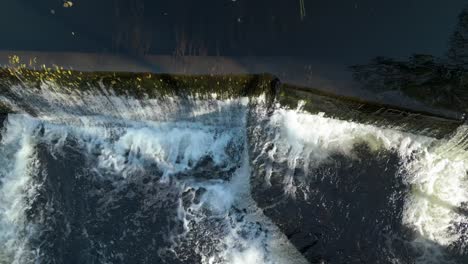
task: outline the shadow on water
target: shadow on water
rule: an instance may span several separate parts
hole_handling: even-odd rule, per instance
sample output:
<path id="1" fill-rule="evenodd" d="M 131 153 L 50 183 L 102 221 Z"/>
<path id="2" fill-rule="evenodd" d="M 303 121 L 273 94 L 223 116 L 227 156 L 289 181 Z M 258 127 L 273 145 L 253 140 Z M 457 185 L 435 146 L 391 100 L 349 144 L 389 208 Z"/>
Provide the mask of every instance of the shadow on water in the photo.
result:
<path id="1" fill-rule="evenodd" d="M 271 178 L 271 186 L 266 186 L 264 180 L 263 161 L 259 162 L 253 170 L 254 174 L 252 179 L 253 195 L 259 206 L 264 209 L 264 213 L 274 221 L 303 255 L 312 263 L 393 263 L 395 259 L 402 263 L 465 263 L 468 259 L 468 252 L 462 248 L 464 241 L 458 241 L 447 248 L 421 236 L 411 228 L 403 225 L 403 216 L 404 204 L 410 191 L 399 172 L 399 159 L 396 154 L 385 151 L 372 151 L 364 145 L 357 145 L 351 158 L 338 154 L 333 155 L 324 163 L 306 173 L 300 167 L 294 170 L 294 185 L 299 187 L 294 198 L 284 193 L 283 175 L 288 172 L 288 165 L 273 163 L 273 174 Z M 455 232 L 466 232 L 466 226 L 459 226 Z M 460 208 L 453 209 L 466 215 L 467 210 Z M 445 202 L 439 201 L 439 205 L 448 206 Z M 433 196 L 426 198 L 434 200 Z"/>
<path id="2" fill-rule="evenodd" d="M 468 113 L 468 6 L 461 11 L 458 17 L 457 24 L 448 42 L 449 46 L 444 57 L 439 57 L 428 54 L 422 54 L 418 53 L 405 60 L 380 56 L 375 58 L 368 63 L 351 66 L 350 68 L 353 73 L 353 78 L 365 88 L 372 91 L 389 100 L 395 95 L 401 100 L 400 94 L 431 107 L 455 111 L 459 113 Z"/>

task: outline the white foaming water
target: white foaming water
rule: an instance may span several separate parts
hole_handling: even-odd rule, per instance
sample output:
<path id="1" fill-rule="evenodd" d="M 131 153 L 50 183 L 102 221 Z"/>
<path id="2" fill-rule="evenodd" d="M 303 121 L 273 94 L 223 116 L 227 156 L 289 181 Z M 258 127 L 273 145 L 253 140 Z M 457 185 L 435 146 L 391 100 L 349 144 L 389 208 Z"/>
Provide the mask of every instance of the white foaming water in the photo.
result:
<path id="1" fill-rule="evenodd" d="M 353 157 L 352 151 L 356 144 L 365 143 L 372 149 L 383 148 L 397 153 L 402 160 L 400 173 L 406 183 L 412 190 L 406 199 L 403 217 L 403 224 L 416 231 L 418 236 L 412 243 L 419 253 L 418 263 L 448 263 L 440 249 L 433 244 L 452 248 L 457 242 L 459 250 L 466 253 L 468 245 L 464 244 L 468 237 L 466 229 L 468 222 L 467 206 L 468 200 L 468 155 L 465 138 L 468 131 L 466 127 L 459 128 L 457 134 L 451 138 L 440 140 L 367 125 L 327 118 L 321 114 L 313 115 L 297 110 L 278 109 L 270 119 L 270 126 L 275 132 L 274 147 L 265 149 L 266 155 L 277 162 L 285 162 L 293 173 L 294 168 L 302 166 L 307 175 L 308 169 L 328 160 L 332 154 L 338 153 Z M 301 186 L 296 186 L 293 181 L 294 173 L 284 175 L 284 192 L 293 196 Z M 265 180 L 269 181 L 271 171 L 266 170 Z M 307 188 L 303 192 L 307 194 Z"/>
<path id="2" fill-rule="evenodd" d="M 114 126 L 122 122 L 127 123 L 133 121 L 165 121 L 191 119 L 210 114 L 210 118 L 203 118 L 204 122 L 223 122 L 227 125 L 234 121 L 231 115 L 225 115 L 226 111 L 235 106 L 245 106 L 248 102 L 248 98 L 242 98 L 218 100 L 216 94 L 213 94 L 211 100 L 199 100 L 197 94 L 186 98 L 168 96 L 152 99 L 148 98 L 140 99 L 129 96 L 117 96 L 114 91 L 103 88 L 86 91 L 82 91 L 75 89 L 65 89 L 43 83 L 40 89 L 26 89 L 20 86 L 13 86 L 9 88 L 9 92 L 22 100 L 17 102 L 2 98 L 3 102 L 19 112 L 24 111 L 39 117 L 43 120 L 74 123 L 87 122 L 111 122 Z M 94 116 L 93 120 L 81 120 L 88 116 Z"/>
<path id="3" fill-rule="evenodd" d="M 245 119 L 249 100 L 245 98 L 226 100 L 205 100 L 172 98 L 139 100 L 114 96 L 105 92 L 64 95 L 49 89 L 42 90 L 36 95 L 17 88 L 11 88 L 23 99 L 35 99 L 27 110 L 40 117 L 36 118 L 20 115 L 10 115 L 6 124 L 1 147 L 6 150 L 0 154 L 0 159 L 5 165 L 1 169 L 0 201 L 5 202 L 0 205 L 0 242 L 4 249 L 0 256 L 0 263 L 15 259 L 18 263 L 31 262 L 34 256 L 43 256 L 37 249 L 29 247 L 28 240 L 35 225 L 26 221 L 25 212 L 30 204 L 36 188 L 33 181 L 34 168 L 38 167 L 35 151 L 39 144 L 47 147 L 52 156 L 60 155 L 65 145 L 71 141 L 77 144 L 74 148 L 81 151 L 92 159 L 96 159 L 94 174 L 87 177 L 101 177 L 119 184 L 126 184 L 139 177 L 148 165 L 155 165 L 161 174 L 161 185 L 170 182 L 180 187 L 181 193 L 188 188 L 204 188 L 199 203 L 193 203 L 188 207 L 179 206 L 179 220 L 184 222 L 185 230 L 174 239 L 181 241 L 208 231 L 213 227 L 205 223 L 222 226 L 210 241 L 215 250 L 197 248 L 196 252 L 204 263 L 307 263 L 270 221 L 260 211 L 250 197 L 249 166 L 246 142 Z M 194 179 L 189 173 L 208 157 L 217 170 L 225 171 L 236 170 L 230 177 L 221 179 L 210 179 L 210 175 Z M 102 209 L 110 208 L 116 197 L 106 196 Z M 200 225 L 194 229 L 189 221 Z M 23 109 L 20 105 L 13 105 L 15 109 Z M 38 257 L 36 261 L 46 261 Z M 117 191 L 110 194 L 117 195 Z"/>
<path id="4" fill-rule="evenodd" d="M 175 252 L 200 234 L 209 240 L 210 246 L 198 245 L 194 246 L 203 263 L 307 263 L 256 205 L 250 195 L 250 173 L 245 120 L 249 100 L 245 98 L 228 100 L 205 100 L 172 98 L 139 100 L 134 98 L 116 96 L 109 91 L 75 92 L 66 95 L 49 88 L 32 93 L 13 86 L 12 91 L 25 102 L 29 100 L 28 110 L 36 114 L 38 119 L 17 115 L 10 115 L 2 138 L 0 160 L 0 244 L 0 261 L 22 263 L 40 254 L 28 248 L 28 238 L 34 235 L 35 226 L 27 224 L 24 213 L 38 188 L 31 179 L 38 166 L 34 151 L 38 143 L 46 144 L 59 154 L 67 140 L 73 139 L 90 155 L 97 155 L 96 170 L 101 177 L 117 177 L 125 179 L 136 177 L 149 164 L 155 164 L 162 174 L 161 182 L 175 181 L 182 193 L 188 190 L 202 190 L 198 201 L 193 201 L 187 206 L 181 198 L 178 208 L 178 220 L 183 221 L 184 231 L 173 235 Z M 327 161 L 334 152 L 352 156 L 355 144 L 365 143 L 375 150 L 381 148 L 396 152 L 401 158 L 401 173 L 411 190 L 404 208 L 403 224 L 418 232 L 419 236 L 412 242 L 421 252 L 419 263 L 442 263 L 444 255 L 430 241 L 446 247 L 466 238 L 466 234 L 455 227 L 468 224 L 468 217 L 463 203 L 468 203 L 467 157 L 463 144 L 467 129 L 463 126 L 452 139 L 439 140 L 382 128 L 308 114 L 298 110 L 277 109 L 270 118 L 268 126 L 274 133 L 273 148 L 265 150 L 270 158 L 278 162 L 285 162 L 291 170 L 301 165 L 308 174 L 308 169 Z M 179 176 L 193 169 L 208 156 L 214 165 L 226 171 L 237 168 L 230 178 L 223 179 L 210 179 L 209 175 L 200 180 Z M 294 173 L 284 175 L 285 192 L 293 196 L 301 186 L 295 186 Z M 9 102 L 16 110 L 23 107 Z M 271 171 L 267 170 L 265 177 L 267 182 Z M 461 245 L 461 250 L 467 250 L 467 245 Z M 242 152 L 233 154 L 233 149 Z"/>
<path id="5" fill-rule="evenodd" d="M 232 179 L 226 182 L 194 183 L 184 186 L 188 188 L 202 188 L 206 189 L 199 203 L 192 203 L 188 208 L 184 208 L 181 201 L 179 208 L 179 217 L 184 223 L 184 233 L 180 239 L 184 241 L 184 235 L 191 232 L 199 232 L 206 233 L 213 228 L 211 221 L 206 221 L 206 209 L 208 209 L 210 217 L 216 219 L 221 223 L 221 237 L 213 236 L 209 242 L 214 248 L 215 254 L 206 255 L 202 254 L 202 263 L 211 264 L 217 263 L 240 264 L 256 264 L 260 263 L 271 264 L 285 264 L 289 263 L 302 264 L 308 263 L 293 246 L 289 243 L 287 239 L 269 219 L 263 215 L 262 211 L 256 207 L 255 203 L 251 197 L 250 188 L 250 169 L 247 149 L 244 148 L 241 166 L 235 172 Z M 237 211 L 242 210 L 241 214 L 233 214 L 233 209 Z"/>
<path id="6" fill-rule="evenodd" d="M 0 146 L 0 246 L 0 263 L 24 263 L 32 260 L 31 252 L 27 252 L 28 238 L 34 234 L 34 226 L 28 226 L 25 218 L 24 211 L 28 205 L 24 203 L 24 199 L 34 199 L 36 188 L 30 179 L 30 175 L 37 172 L 37 160 L 35 156 L 33 132 L 37 124 L 36 122 L 27 122 L 20 116 L 15 116 L 10 119 L 7 125 L 6 132 L 2 134 L 2 140 Z"/>
<path id="7" fill-rule="evenodd" d="M 288 165 L 291 173 L 284 176 L 285 190 L 289 194 L 294 195 L 298 186 L 294 186 L 293 181 L 293 171 L 297 166 L 301 166 L 307 175 L 310 166 L 314 167 L 327 160 L 331 154 L 340 153 L 345 155 L 352 156 L 352 151 L 357 143 L 365 143 L 369 145 L 371 149 L 385 148 L 399 151 L 401 156 L 407 157 L 424 146 L 428 146 L 433 140 L 429 138 L 407 134 L 399 131 L 388 129 L 381 129 L 373 126 L 356 123 L 348 121 L 343 121 L 329 118 L 325 118 L 323 114 L 313 115 L 297 110 L 278 109 L 269 120 L 270 129 L 274 131 L 275 137 L 272 141 L 274 144 L 274 148 L 268 150 L 268 156 L 280 163 L 285 161 Z M 269 180 L 268 175 L 271 175 L 271 171 L 266 170 L 267 180 Z"/>
<path id="8" fill-rule="evenodd" d="M 463 253 L 468 250 L 466 242 L 468 235 L 466 228 L 468 224 L 468 179 L 467 175 L 468 165 L 468 154 L 462 140 L 467 135 L 467 127 L 461 126 L 455 136 L 447 140 L 442 140 L 429 148 L 424 148 L 414 160 L 407 161 L 404 165 L 408 175 L 406 179 L 412 187 L 412 194 L 405 205 L 404 223 L 414 228 L 424 238 L 450 248 L 455 243 L 460 243 L 457 247 Z M 440 263 L 444 259 L 440 252 L 435 251 L 425 240 L 417 239 L 414 244 L 425 253 L 420 259 L 420 263 Z"/>

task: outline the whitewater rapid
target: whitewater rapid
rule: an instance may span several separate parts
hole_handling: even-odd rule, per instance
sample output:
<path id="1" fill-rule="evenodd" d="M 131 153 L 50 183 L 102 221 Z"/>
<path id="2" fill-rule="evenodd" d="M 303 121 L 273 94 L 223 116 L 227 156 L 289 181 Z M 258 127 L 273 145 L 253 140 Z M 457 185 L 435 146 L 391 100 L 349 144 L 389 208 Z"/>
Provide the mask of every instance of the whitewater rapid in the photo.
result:
<path id="1" fill-rule="evenodd" d="M 125 206 L 126 199 L 136 202 L 138 207 L 129 218 L 129 222 L 138 222 L 138 215 L 164 218 L 150 221 L 155 225 L 167 224 L 154 228 L 166 232 L 161 236 L 155 234 L 153 240 L 139 241 L 137 237 L 141 231 L 128 227 L 116 236 L 122 241 L 107 241 L 98 234 L 92 235 L 86 223 L 78 231 L 80 239 L 90 240 L 84 251 L 94 251 L 96 256 L 82 259 L 88 263 L 109 263 L 128 262 L 132 254 L 117 252 L 113 245 L 126 242 L 123 237 L 130 237 L 136 243 L 156 243 L 145 250 L 152 250 L 153 259 L 147 259 L 148 263 L 156 263 L 162 260 L 171 263 L 187 262 L 218 263 L 307 263 L 272 223 L 265 217 L 250 197 L 249 160 L 246 145 L 246 121 L 248 98 L 221 100 L 199 101 L 193 99 L 167 98 L 163 100 L 141 100 L 96 94 L 78 95 L 90 100 L 85 102 L 71 98 L 64 107 L 65 98 L 49 91 L 41 95 L 31 107 L 40 118 L 19 114 L 9 114 L 2 132 L 1 172 L 0 243 L 4 246 L 0 255 L 2 263 L 61 263 L 64 259 L 51 253 L 62 247 L 66 251 L 68 247 L 50 238 L 50 228 L 54 228 L 52 222 L 61 222 L 55 228 L 64 228 L 65 241 L 74 239 L 76 224 L 67 211 L 56 199 L 67 194 L 55 193 L 50 188 L 50 174 L 76 173 L 58 165 L 46 164 L 68 162 L 79 171 L 67 181 L 80 181 L 84 177 L 95 185 L 79 191 L 88 193 L 81 198 L 94 199 L 98 210 L 88 221 L 103 228 L 113 224 L 113 209 Z M 80 164 L 74 164 L 74 151 Z M 165 211 L 168 215 L 160 214 L 157 210 Z M 142 220 L 137 226 L 149 223 Z M 57 165 L 61 170 L 53 171 Z M 73 184 L 65 182 L 60 185 Z"/>
<path id="2" fill-rule="evenodd" d="M 265 215 L 252 197 L 252 171 L 259 166 L 264 170 L 261 181 L 270 187 L 276 163 L 284 167 L 284 173 L 279 173 L 284 199 L 302 199 L 306 201 L 315 195 L 311 182 L 316 176 L 314 168 L 333 163 L 336 154 L 356 159 L 354 149 L 363 143 L 373 152 L 384 150 L 396 154 L 399 158 L 397 174 L 409 191 L 405 194 L 401 224 L 415 232 L 408 243 L 415 252 L 415 263 L 454 263 L 443 247 L 467 255 L 468 193 L 466 135 L 468 126 L 461 126 L 455 135 L 439 140 L 393 129 L 334 119 L 321 114 L 310 114 L 299 109 L 288 109 L 278 105 L 273 109 L 266 109 L 264 97 L 218 100 L 215 93 L 208 99 L 170 97 L 155 99 L 139 99 L 117 95 L 104 89 L 88 92 L 62 93 L 53 89 L 44 89 L 35 93 L 24 91 L 19 87 L 11 87 L 20 102 L 0 98 L 20 113 L 8 115 L 1 133 L 0 154 L 0 263 L 62 263 L 68 257 L 79 256 L 81 261 L 88 263 L 129 263 L 137 258 L 143 263 L 262 263 L 308 263 L 282 232 L 280 225 Z M 395 256 L 383 263 L 407 263 Z"/>
<path id="3" fill-rule="evenodd" d="M 295 200 L 299 194 L 303 200 L 311 200 L 309 196 L 317 195 L 310 187 L 310 182 L 325 176 L 315 174 L 314 169 L 326 163 L 333 167 L 334 157 L 337 153 L 356 160 L 356 164 L 361 162 L 355 150 L 358 145 L 365 144 L 378 157 L 380 151 L 384 150 L 397 155 L 400 159 L 397 174 L 393 177 L 399 177 L 410 192 L 405 193 L 402 224 L 414 231 L 410 243 L 415 252 L 417 263 L 455 263 L 441 248 L 449 249 L 466 256 L 468 249 L 467 233 L 468 221 L 468 159 L 466 147 L 466 138 L 468 127 L 463 125 L 451 136 L 441 140 L 391 129 L 328 118 L 321 114 L 314 115 L 301 111 L 300 105 L 298 109 L 277 109 L 268 119 L 268 136 L 259 155 L 267 157 L 264 176 L 265 185 L 270 185 L 274 167 L 270 163 L 286 164 L 287 169 L 280 175 L 283 187 L 284 194 Z M 391 263 L 406 263 L 394 258 Z M 301 176 L 296 173 L 298 168 L 304 171 Z"/>

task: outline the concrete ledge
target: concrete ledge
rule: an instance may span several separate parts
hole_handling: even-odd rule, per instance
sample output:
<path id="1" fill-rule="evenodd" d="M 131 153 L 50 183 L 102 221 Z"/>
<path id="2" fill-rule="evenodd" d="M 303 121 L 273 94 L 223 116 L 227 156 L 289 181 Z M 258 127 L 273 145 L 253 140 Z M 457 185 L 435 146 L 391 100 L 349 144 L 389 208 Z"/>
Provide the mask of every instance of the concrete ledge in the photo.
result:
<path id="1" fill-rule="evenodd" d="M 12 85 L 19 85 L 26 89 L 40 89 L 40 85 L 44 83 L 52 84 L 56 89 L 71 92 L 75 90 L 91 90 L 102 87 L 110 88 L 118 94 L 129 95 L 139 98 L 171 95 L 184 96 L 195 96 L 203 98 L 210 98 L 214 92 L 220 99 L 242 96 L 255 96 L 265 93 L 269 102 L 273 102 L 273 98 L 278 98 L 282 105 L 291 108 L 296 108 L 299 101 L 305 101 L 304 110 L 313 113 L 323 112 L 328 116 L 335 118 L 363 123 L 395 128 L 420 134 L 440 138 L 452 132 L 465 121 L 452 116 L 385 104 L 353 96 L 339 95 L 331 91 L 326 91 L 287 83 L 280 85 L 280 91 L 276 90 L 278 83 L 276 76 L 269 74 L 255 74 L 239 73 L 241 69 L 235 74 L 227 74 L 225 70 L 221 70 L 217 73 L 203 74 L 191 72 L 183 74 L 179 73 L 128 72 L 120 71 L 109 63 L 115 57 L 109 57 L 108 67 L 98 63 L 96 68 L 106 69 L 112 69 L 116 71 L 89 71 L 67 70 L 60 67 L 36 69 L 41 68 L 32 61 L 31 65 L 18 63 L 12 67 L 0 69 L 0 95 L 17 102 L 22 99 L 9 92 Z M 0 103 L 0 113 L 8 113 L 12 110 Z M 194 61 L 210 64 L 209 60 L 205 61 L 199 58 Z M 84 56 L 84 64 L 77 63 L 82 66 L 89 62 Z M 28 102 L 20 102 L 27 109 Z M 63 59 L 71 60 L 68 53 Z M 200 72 L 208 68 L 196 68 Z M 98 61 L 98 57 L 89 57 Z M 121 61 L 119 65 L 123 65 L 126 61 Z M 147 69 L 143 67 L 134 69 Z"/>

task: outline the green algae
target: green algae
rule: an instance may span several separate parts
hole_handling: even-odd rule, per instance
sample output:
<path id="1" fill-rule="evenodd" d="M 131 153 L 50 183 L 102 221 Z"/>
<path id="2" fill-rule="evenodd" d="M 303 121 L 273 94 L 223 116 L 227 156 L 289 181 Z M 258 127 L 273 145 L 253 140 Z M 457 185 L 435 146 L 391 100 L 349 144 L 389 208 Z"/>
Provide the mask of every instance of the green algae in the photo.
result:
<path id="1" fill-rule="evenodd" d="M 216 93 L 218 98 L 224 99 L 241 96 L 257 96 L 263 93 L 268 92 L 271 87 L 271 83 L 274 78 L 272 75 L 265 74 L 225 75 L 185 75 L 144 73 L 118 72 L 85 72 L 56 69 L 35 70 L 25 69 L 16 70 L 8 69 L 0 69 L 0 85 L 4 87 L 15 85 L 23 86 L 24 89 L 41 89 L 41 86 L 46 85 L 53 86 L 55 90 L 69 92 L 76 90 L 83 91 L 91 91 L 101 87 L 112 90 L 119 95 L 129 95 L 138 98 L 150 97 L 151 98 L 167 96 L 195 96 L 203 98 L 211 96 L 211 94 Z"/>
<path id="2" fill-rule="evenodd" d="M 202 99 L 212 99 L 215 93 L 217 99 L 227 99 L 241 97 L 254 97 L 265 95 L 270 106 L 276 98 L 282 106 L 294 109 L 298 107 L 299 102 L 305 102 L 301 109 L 313 114 L 324 112 L 325 116 L 362 123 L 394 128 L 440 138 L 453 132 L 463 121 L 433 114 L 364 101 L 357 98 L 340 96 L 320 90 L 286 84 L 280 84 L 278 79 L 269 74 L 215 75 L 185 75 L 123 72 L 86 72 L 66 70 L 58 68 L 35 70 L 24 68 L 6 68 L 0 69 L 0 96 L 8 96 L 8 88 L 15 84 L 23 89 L 41 89 L 48 86 L 59 92 L 67 93 L 93 91 L 100 89 L 110 90 L 117 95 L 131 96 L 137 98 L 163 98 L 167 96 L 183 96 Z M 0 113 L 9 113 L 12 109 L 0 104 Z"/>
<path id="3" fill-rule="evenodd" d="M 169 96 L 177 96 L 204 99 L 216 98 L 220 100 L 245 96 L 250 97 L 265 94 L 269 97 L 275 79 L 273 75 L 265 74 L 221 75 L 193 75 L 171 74 L 138 73 L 128 72 L 87 72 L 67 70 L 62 68 L 43 68 L 39 70 L 35 70 L 23 67 L 0 68 L 0 96 L 9 96 L 9 86 L 19 86 L 23 89 L 41 89 L 48 87 L 58 92 L 68 93 L 85 92 L 91 92 L 102 89 L 117 95 L 129 96 L 140 99 L 147 98 L 163 98 Z M 0 113 L 7 113 L 12 111 L 8 107 L 0 103 Z"/>

